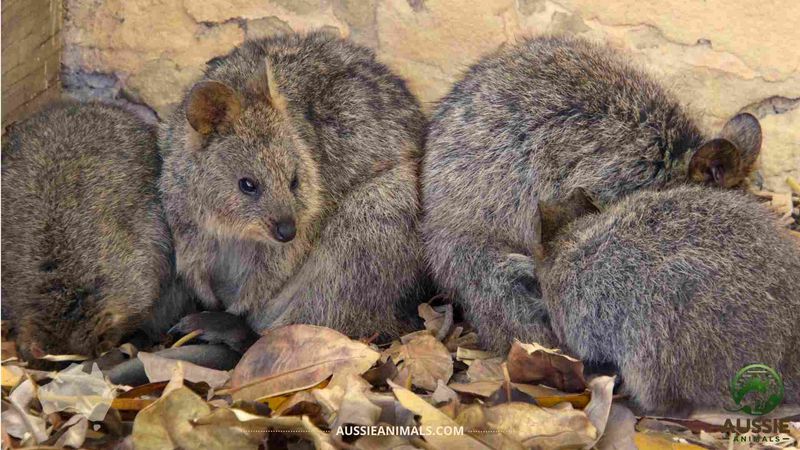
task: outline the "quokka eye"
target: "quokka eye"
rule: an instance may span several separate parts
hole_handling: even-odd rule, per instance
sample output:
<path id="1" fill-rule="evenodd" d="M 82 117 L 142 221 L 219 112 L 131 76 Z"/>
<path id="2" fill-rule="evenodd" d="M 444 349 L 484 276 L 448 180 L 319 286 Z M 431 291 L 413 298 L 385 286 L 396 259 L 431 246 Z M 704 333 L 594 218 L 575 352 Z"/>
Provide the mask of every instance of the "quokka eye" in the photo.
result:
<path id="1" fill-rule="evenodd" d="M 290 188 L 292 191 L 296 191 L 299 186 L 299 179 L 297 174 L 295 171 L 295 173 L 290 184 Z"/>
<path id="2" fill-rule="evenodd" d="M 253 180 L 249 178 L 245 177 L 240 179 L 238 183 L 240 191 L 246 195 L 252 196 L 256 195 L 258 191 L 258 187 L 257 183 Z"/>

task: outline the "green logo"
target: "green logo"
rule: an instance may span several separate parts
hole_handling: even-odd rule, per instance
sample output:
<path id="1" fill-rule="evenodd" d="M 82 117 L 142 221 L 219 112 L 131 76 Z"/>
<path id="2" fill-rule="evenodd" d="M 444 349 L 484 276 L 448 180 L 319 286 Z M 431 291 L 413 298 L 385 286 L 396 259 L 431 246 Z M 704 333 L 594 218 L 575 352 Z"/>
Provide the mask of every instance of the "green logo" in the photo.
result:
<path id="1" fill-rule="evenodd" d="M 740 411 L 755 416 L 763 415 L 772 411 L 782 402 L 784 395 L 784 386 L 781 376 L 772 368 L 763 364 L 752 364 L 744 367 L 737 372 L 731 380 L 730 387 L 731 396 L 737 408 L 730 411 Z"/>

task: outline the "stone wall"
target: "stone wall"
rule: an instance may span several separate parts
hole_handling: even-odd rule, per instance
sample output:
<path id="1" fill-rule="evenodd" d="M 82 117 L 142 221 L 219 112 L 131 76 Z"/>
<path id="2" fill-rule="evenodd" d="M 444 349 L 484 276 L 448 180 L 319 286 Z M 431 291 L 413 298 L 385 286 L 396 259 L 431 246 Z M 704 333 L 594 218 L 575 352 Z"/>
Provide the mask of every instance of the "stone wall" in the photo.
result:
<path id="1" fill-rule="evenodd" d="M 2 122 L 5 128 L 6 123 L 23 118 L 40 108 L 44 104 L 59 97 L 60 93 L 59 73 L 62 44 L 61 32 L 62 22 L 62 0 L 2 0 Z"/>
<path id="2" fill-rule="evenodd" d="M 165 115 L 199 74 L 207 60 L 224 53 L 246 39 L 291 30 L 299 31 L 324 28 L 374 48 L 382 60 L 408 79 L 410 85 L 428 110 L 467 66 L 483 54 L 528 35 L 547 33 L 569 33 L 607 42 L 630 53 L 635 61 L 655 74 L 699 115 L 707 130 L 717 130 L 728 117 L 743 109 L 756 113 L 762 121 L 765 137 L 761 172 L 768 188 L 786 191 L 785 178 L 790 174 L 800 179 L 800 50 L 800 2 L 793 0 L 613 0 L 183 0 L 66 0 L 64 75 L 65 88 L 76 95 L 112 97 L 143 105 L 160 116 Z"/>

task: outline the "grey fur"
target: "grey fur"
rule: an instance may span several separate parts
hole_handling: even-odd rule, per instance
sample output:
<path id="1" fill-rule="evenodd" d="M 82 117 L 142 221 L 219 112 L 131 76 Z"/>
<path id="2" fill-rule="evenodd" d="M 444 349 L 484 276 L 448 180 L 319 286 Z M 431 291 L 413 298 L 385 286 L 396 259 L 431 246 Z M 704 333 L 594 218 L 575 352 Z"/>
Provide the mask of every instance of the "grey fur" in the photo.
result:
<path id="1" fill-rule="evenodd" d="M 157 184 L 158 162 L 155 129 L 119 107 L 97 103 L 64 102 L 56 104 L 14 128 L 4 143 L 2 157 L 2 297 L 16 325 L 21 353 L 29 360 L 34 353 L 76 353 L 92 355 L 107 350 L 146 319 L 163 286 L 170 281 L 170 237 L 158 200 Z"/>
<path id="2" fill-rule="evenodd" d="M 408 325 L 403 315 L 409 300 L 417 298 L 423 274 L 418 233 L 419 197 L 417 186 L 417 169 L 423 138 L 424 118 L 403 81 L 378 62 L 370 50 L 326 34 L 313 33 L 305 36 L 293 34 L 248 42 L 210 64 L 205 75 L 162 129 L 160 142 L 165 162 L 161 186 L 166 214 L 174 232 L 178 269 L 206 306 L 244 315 L 257 330 L 289 323 L 308 323 L 326 325 L 352 335 L 370 335 L 375 331 L 396 335 Z M 298 234 L 291 242 L 279 244 L 269 230 L 286 217 L 295 220 Z M 251 199 L 239 192 L 236 180 L 247 175 L 262 186 L 259 196 Z M 295 172 L 300 175 L 296 191 L 289 189 Z"/>
<path id="3" fill-rule="evenodd" d="M 608 203 L 645 187 L 663 188 L 687 182 L 691 177 L 700 182 L 713 179 L 726 186 L 737 184 L 749 170 L 761 144 L 758 121 L 740 120 L 738 130 L 750 133 L 737 143 L 748 147 L 738 149 L 726 139 L 715 140 L 719 147 L 708 147 L 707 158 L 696 162 L 697 171 L 688 171 L 698 148 L 705 148 L 703 135 L 680 105 L 651 78 L 632 67 L 615 51 L 583 41 L 565 38 L 541 37 L 503 48 L 476 63 L 441 102 L 430 122 L 421 177 L 424 214 L 422 229 L 426 255 L 435 282 L 464 305 L 467 316 L 475 325 L 484 344 L 497 351 L 506 350 L 514 338 L 545 343 L 553 338 L 543 323 L 547 313 L 536 307 L 539 291 L 531 255 L 533 239 L 532 218 L 539 198 L 561 198 L 574 187 L 583 186 L 596 193 L 601 203 Z M 725 161 L 715 159 L 721 149 L 732 151 Z M 713 163 L 715 172 L 707 170 Z"/>
<path id="4" fill-rule="evenodd" d="M 644 191 L 630 195 L 601 214 L 586 215 L 563 228 L 554 240 L 543 242 L 546 256 L 537 268 L 552 326 L 562 348 L 586 361 L 616 364 L 628 394 L 648 413 L 667 413 L 694 407 L 730 405 L 729 380 L 744 365 L 763 362 L 782 374 L 787 402 L 800 403 L 800 273 L 800 245 L 777 223 L 773 214 L 744 194 L 694 186 L 684 186 L 661 192 Z"/>

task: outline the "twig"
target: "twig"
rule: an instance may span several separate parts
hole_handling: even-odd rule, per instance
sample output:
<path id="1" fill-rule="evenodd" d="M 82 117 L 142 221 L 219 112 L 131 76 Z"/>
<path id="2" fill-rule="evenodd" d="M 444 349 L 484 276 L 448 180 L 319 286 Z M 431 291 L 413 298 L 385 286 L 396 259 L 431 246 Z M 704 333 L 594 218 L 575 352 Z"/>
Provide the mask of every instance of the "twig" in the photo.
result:
<path id="1" fill-rule="evenodd" d="M 170 348 L 177 348 L 190 341 L 196 337 L 202 335 L 205 331 L 201 329 L 197 329 L 185 335 L 176 341 Z"/>

